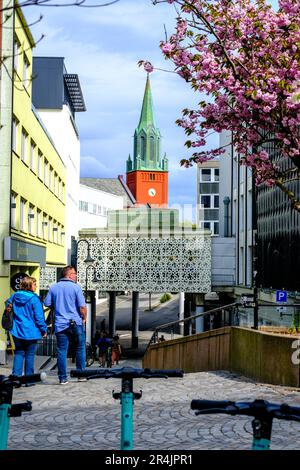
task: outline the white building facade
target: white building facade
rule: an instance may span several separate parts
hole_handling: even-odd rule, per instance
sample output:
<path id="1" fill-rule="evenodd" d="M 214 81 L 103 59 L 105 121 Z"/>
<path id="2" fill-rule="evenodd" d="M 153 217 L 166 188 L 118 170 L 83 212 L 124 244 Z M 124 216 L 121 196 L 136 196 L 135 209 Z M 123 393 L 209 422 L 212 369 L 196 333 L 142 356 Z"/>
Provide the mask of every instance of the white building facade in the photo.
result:
<path id="1" fill-rule="evenodd" d="M 202 229 L 210 230 L 212 236 L 219 236 L 219 160 L 212 160 L 198 165 L 197 172 L 197 226 Z"/>
<path id="2" fill-rule="evenodd" d="M 71 261 L 71 250 L 72 238 L 78 238 L 78 233 L 79 227 L 78 222 L 79 200 L 80 172 L 80 142 L 79 133 L 75 121 L 75 116 L 77 112 L 83 112 L 86 110 L 78 76 L 74 74 L 68 74 L 65 67 L 63 58 L 35 57 L 33 64 L 33 72 L 36 78 L 33 82 L 33 102 L 40 116 L 53 140 L 56 147 L 66 167 L 66 223 L 65 232 L 66 262 L 68 265 Z"/>
<path id="3" fill-rule="evenodd" d="M 80 184 L 79 191 L 79 201 L 78 224 L 79 230 L 89 228 L 106 228 L 107 224 L 107 216 L 108 210 L 115 209 L 123 209 L 124 203 L 123 197 L 87 186 L 83 184 Z"/>

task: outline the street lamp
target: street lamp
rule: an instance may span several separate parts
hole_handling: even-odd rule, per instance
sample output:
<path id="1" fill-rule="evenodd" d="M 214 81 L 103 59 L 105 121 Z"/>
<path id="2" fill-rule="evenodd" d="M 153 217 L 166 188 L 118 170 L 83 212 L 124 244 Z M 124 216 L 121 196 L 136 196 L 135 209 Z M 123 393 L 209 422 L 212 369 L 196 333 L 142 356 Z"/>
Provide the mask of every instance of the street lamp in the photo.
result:
<path id="1" fill-rule="evenodd" d="M 83 261 L 86 263 L 93 263 L 95 260 L 91 257 L 90 250 L 90 244 L 88 240 L 86 239 L 81 239 L 77 242 L 76 253 L 76 259 L 78 256 L 78 248 L 79 244 L 83 242 L 87 244 L 87 256 L 85 260 Z"/>
<path id="2" fill-rule="evenodd" d="M 93 274 L 92 283 L 95 283 L 100 282 L 101 278 L 98 278 L 96 272 L 96 266 L 95 266 L 91 264 L 86 267 L 85 276 L 85 296 L 87 299 L 88 283 L 88 271 L 91 267 L 93 270 Z"/>
<path id="3" fill-rule="evenodd" d="M 85 298 L 87 302 L 88 285 L 88 271 L 91 267 L 95 272 L 95 267 L 93 265 L 89 265 L 86 267 L 85 276 Z"/>

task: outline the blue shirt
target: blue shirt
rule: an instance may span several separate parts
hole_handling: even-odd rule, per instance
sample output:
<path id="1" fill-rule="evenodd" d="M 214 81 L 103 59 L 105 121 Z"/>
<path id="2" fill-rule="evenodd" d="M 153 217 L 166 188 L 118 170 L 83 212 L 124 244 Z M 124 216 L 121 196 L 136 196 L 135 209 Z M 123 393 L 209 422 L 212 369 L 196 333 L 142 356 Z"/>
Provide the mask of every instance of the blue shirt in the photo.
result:
<path id="1" fill-rule="evenodd" d="M 21 290 L 14 294 L 6 301 L 6 306 L 9 302 L 13 304 L 13 309 L 14 313 L 13 318 L 13 327 L 10 333 L 16 338 L 28 340 L 39 340 L 47 331 L 47 326 L 45 322 L 42 302 L 38 296 L 33 291 L 27 291 Z"/>
<path id="2" fill-rule="evenodd" d="M 85 300 L 82 291 L 81 287 L 70 279 L 64 278 L 57 283 L 50 287 L 49 291 L 43 304 L 48 307 L 54 307 L 55 314 L 55 318 L 54 322 L 55 326 L 55 332 L 59 332 L 64 330 L 69 327 L 70 320 L 74 320 L 77 325 L 82 325 L 82 317 L 79 309 L 86 306 Z"/>

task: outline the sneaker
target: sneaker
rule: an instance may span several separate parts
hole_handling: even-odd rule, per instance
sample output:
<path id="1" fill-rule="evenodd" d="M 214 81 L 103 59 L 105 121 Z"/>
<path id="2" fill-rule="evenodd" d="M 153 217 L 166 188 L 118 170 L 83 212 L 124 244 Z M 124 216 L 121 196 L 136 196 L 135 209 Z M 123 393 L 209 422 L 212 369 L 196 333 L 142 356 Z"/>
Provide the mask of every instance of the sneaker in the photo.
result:
<path id="1" fill-rule="evenodd" d="M 68 380 L 61 380 L 60 383 L 60 385 L 65 385 L 69 383 Z"/>
<path id="2" fill-rule="evenodd" d="M 88 380 L 84 377 L 79 377 L 78 380 L 78 382 L 84 382 Z"/>

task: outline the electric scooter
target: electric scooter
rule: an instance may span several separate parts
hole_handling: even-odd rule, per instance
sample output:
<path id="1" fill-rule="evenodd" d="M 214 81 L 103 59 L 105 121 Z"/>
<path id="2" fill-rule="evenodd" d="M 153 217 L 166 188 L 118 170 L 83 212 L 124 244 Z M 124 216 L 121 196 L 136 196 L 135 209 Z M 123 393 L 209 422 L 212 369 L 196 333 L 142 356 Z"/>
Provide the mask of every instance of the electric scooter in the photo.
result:
<path id="1" fill-rule="evenodd" d="M 17 376 L 11 375 L 7 377 L 3 375 L 0 375 L 0 450 L 6 450 L 7 448 L 9 431 L 10 417 L 17 417 L 21 416 L 23 412 L 31 411 L 32 407 L 32 402 L 28 401 L 25 403 L 12 404 L 13 394 L 13 389 L 21 387 L 24 384 L 31 384 L 45 380 L 46 376 L 45 371 L 40 374 L 33 374 L 25 376 Z"/>
<path id="2" fill-rule="evenodd" d="M 207 414 L 212 414 L 219 413 L 233 415 L 244 415 L 254 417 L 252 424 L 253 433 L 252 450 L 270 450 L 271 436 L 273 420 L 274 418 L 286 420 L 296 421 L 300 422 L 300 407 L 291 406 L 286 404 L 277 404 L 262 400 L 257 399 L 252 402 L 215 401 L 207 400 L 195 400 L 197 399 L 191 401 L 191 409 L 196 410 L 196 415 Z"/>
<path id="3" fill-rule="evenodd" d="M 112 369 L 86 370 L 82 371 L 76 370 L 71 370 L 70 375 L 73 377 L 83 378 L 84 377 L 88 380 L 102 378 L 118 378 L 122 379 L 122 387 L 121 392 L 111 392 L 114 399 L 120 400 L 121 408 L 121 435 L 120 450 L 133 450 L 133 408 L 134 400 L 140 399 L 142 396 L 142 391 L 138 392 L 133 392 L 133 379 L 138 378 L 143 378 L 147 379 L 154 378 L 183 377 L 183 371 L 179 370 L 162 370 L 140 369 L 129 367 L 125 367 L 117 369 Z"/>

